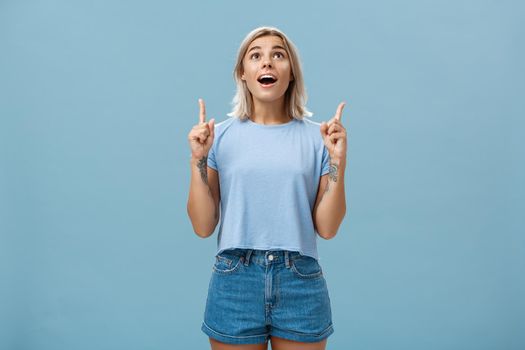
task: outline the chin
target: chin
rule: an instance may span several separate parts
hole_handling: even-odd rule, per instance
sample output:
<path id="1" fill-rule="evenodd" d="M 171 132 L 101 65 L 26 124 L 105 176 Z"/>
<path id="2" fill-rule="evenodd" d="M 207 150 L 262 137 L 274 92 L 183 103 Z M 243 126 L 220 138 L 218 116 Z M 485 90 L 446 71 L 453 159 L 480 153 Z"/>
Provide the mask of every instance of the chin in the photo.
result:
<path id="1" fill-rule="evenodd" d="M 254 96 L 254 100 L 255 99 L 262 102 L 276 102 L 280 100 L 282 98 L 284 98 L 284 95 L 280 95 L 282 96 Z"/>
<path id="2" fill-rule="evenodd" d="M 268 92 L 266 93 L 254 94 L 252 93 L 253 98 L 258 100 L 262 102 L 275 102 L 281 100 L 279 99 L 284 99 L 286 90 L 281 93 Z"/>

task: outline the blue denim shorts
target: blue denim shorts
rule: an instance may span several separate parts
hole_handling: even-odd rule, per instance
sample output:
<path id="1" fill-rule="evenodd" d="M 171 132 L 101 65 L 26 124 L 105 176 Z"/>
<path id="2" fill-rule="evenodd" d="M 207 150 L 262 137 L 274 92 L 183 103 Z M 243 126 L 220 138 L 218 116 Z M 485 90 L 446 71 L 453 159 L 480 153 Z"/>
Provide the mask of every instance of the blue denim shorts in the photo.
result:
<path id="1" fill-rule="evenodd" d="M 291 251 L 279 250 L 259 250 L 234 248 L 226 250 L 215 256 L 208 292 L 203 323 L 201 328 L 208 336 L 225 343 L 236 344 L 248 344 L 265 343 L 273 336 L 301 342 L 319 342 L 334 332 L 332 321 L 330 300 L 325 279 L 320 265 L 315 258 Z"/>

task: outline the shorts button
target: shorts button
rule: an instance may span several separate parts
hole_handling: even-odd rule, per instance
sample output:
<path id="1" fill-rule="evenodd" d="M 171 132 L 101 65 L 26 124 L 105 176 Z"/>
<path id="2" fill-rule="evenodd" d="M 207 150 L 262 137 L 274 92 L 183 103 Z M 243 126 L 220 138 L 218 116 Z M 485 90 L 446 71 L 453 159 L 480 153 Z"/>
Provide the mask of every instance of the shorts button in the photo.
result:
<path id="1" fill-rule="evenodd" d="M 268 258 L 270 261 L 273 261 L 274 258 L 273 255 L 269 255 Z"/>

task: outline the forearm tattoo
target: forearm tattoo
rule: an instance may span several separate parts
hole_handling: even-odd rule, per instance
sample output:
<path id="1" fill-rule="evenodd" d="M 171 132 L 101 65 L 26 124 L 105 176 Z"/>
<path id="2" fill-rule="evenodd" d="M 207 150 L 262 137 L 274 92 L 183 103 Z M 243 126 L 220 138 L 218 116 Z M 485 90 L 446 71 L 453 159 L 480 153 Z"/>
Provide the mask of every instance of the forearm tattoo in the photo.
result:
<path id="1" fill-rule="evenodd" d="M 201 158 L 198 163 L 197 166 L 199 169 L 202 181 L 207 185 L 208 185 L 207 166 L 207 156 L 205 156 Z"/>
<path id="2" fill-rule="evenodd" d="M 338 166 L 334 164 L 330 164 L 329 169 L 329 182 L 328 180 L 323 195 L 330 191 L 330 185 L 331 181 L 336 182 L 337 182 L 337 178 L 338 172 L 337 173 L 338 167 Z"/>
<path id="3" fill-rule="evenodd" d="M 329 179 L 333 181 L 333 182 L 337 182 L 338 170 L 338 166 L 335 164 L 330 164 L 329 171 Z"/>

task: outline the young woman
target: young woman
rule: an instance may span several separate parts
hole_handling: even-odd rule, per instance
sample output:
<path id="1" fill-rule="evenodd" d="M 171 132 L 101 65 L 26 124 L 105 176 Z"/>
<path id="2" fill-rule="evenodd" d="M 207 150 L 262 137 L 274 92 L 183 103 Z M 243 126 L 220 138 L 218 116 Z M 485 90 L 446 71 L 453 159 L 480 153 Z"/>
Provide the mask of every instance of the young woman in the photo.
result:
<path id="1" fill-rule="evenodd" d="M 325 279 L 317 256 L 317 235 L 329 240 L 335 236 L 346 212 L 344 177 L 347 144 L 346 131 L 340 121 L 344 104 L 340 104 L 333 118 L 320 124 L 307 119 L 312 114 L 305 108 L 306 96 L 298 53 L 293 43 L 276 27 L 259 27 L 249 33 L 241 44 L 234 72 L 237 88 L 229 118 L 215 125 L 214 118 L 207 122 L 204 101 L 199 100 L 200 110 L 199 123 L 193 127 L 188 136 L 191 152 L 191 181 L 187 208 L 195 233 L 202 238 L 211 236 L 220 220 L 217 252 L 208 291 L 202 331 L 209 336 L 212 349 L 266 349 L 269 339 L 274 350 L 299 349 L 325 349 L 327 338 L 333 331 L 330 300 Z"/>

